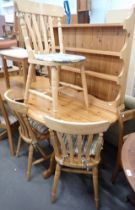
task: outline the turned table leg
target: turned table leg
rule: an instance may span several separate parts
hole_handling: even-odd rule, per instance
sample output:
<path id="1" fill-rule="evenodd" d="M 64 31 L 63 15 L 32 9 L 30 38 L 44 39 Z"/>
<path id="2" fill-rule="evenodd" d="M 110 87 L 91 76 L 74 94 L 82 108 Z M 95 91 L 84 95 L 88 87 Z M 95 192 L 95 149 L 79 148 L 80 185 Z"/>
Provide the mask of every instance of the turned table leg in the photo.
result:
<path id="1" fill-rule="evenodd" d="M 4 74 L 5 81 L 7 89 L 9 89 L 10 88 L 10 84 L 8 70 L 7 63 L 5 58 L 4 57 L 3 55 L 2 58 L 2 66 Z"/>

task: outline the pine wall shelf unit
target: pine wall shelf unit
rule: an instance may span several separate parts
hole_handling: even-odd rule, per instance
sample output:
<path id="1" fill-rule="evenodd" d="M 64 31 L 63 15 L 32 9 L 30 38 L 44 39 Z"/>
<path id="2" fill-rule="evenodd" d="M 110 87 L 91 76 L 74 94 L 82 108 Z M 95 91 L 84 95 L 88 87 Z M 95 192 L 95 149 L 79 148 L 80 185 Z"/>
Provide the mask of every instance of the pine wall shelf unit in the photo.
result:
<path id="1" fill-rule="evenodd" d="M 89 99 L 90 103 L 116 113 L 119 109 L 124 109 L 124 99 L 130 58 L 134 27 L 135 17 L 135 10 L 133 9 L 130 14 L 123 23 L 111 24 L 79 24 L 63 25 L 62 30 L 63 28 L 64 46 L 66 52 L 71 53 L 84 55 L 87 58 L 85 66 L 87 77 L 88 90 L 89 94 Z M 60 72 L 60 79 L 64 82 L 70 82 L 76 85 L 80 84 L 80 75 L 78 74 L 78 70 L 76 66 L 70 67 L 64 65 L 64 69 L 71 69 L 75 72 L 63 71 Z M 59 43 L 57 33 L 57 27 L 55 27 L 55 35 L 56 49 L 59 50 Z"/>

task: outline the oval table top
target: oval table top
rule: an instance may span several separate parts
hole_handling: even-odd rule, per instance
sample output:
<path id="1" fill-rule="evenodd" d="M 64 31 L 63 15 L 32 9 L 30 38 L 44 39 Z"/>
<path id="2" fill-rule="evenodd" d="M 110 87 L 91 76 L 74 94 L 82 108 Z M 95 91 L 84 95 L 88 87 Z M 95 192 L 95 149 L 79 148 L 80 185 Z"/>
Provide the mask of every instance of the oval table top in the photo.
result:
<path id="1" fill-rule="evenodd" d="M 135 191 L 135 132 L 130 134 L 129 133 L 128 137 L 125 142 L 122 148 L 122 153 L 121 155 L 122 163 L 124 171 L 129 183 L 134 191 Z"/>
<path id="2" fill-rule="evenodd" d="M 47 115 L 66 121 L 75 122 L 93 122 L 108 121 L 111 123 L 115 122 L 117 119 L 117 118 L 116 114 L 110 112 L 102 109 L 98 107 L 91 105 L 90 104 L 89 108 L 85 108 L 85 105 L 79 101 L 75 100 L 72 98 L 67 97 L 59 96 L 59 99 L 58 112 L 55 113 L 53 112 L 51 107 L 47 108 L 44 101 L 42 100 L 38 100 L 40 99 L 35 96 L 32 96 L 30 99 L 29 104 L 29 108 L 28 115 L 37 120 L 41 123 L 45 124 L 44 116 Z"/>
<path id="3" fill-rule="evenodd" d="M 29 116 L 43 124 L 45 124 L 44 115 L 49 115 L 66 121 L 77 122 L 94 122 L 107 121 L 111 123 L 115 122 L 117 119 L 117 114 L 116 114 L 94 105 L 90 105 L 88 106 L 90 107 L 86 108 L 83 102 L 76 99 L 75 98 L 61 95 L 59 95 L 59 99 L 58 112 L 56 113 L 55 114 L 52 110 L 52 106 L 45 101 L 44 99 L 40 99 L 39 97 L 35 95 L 31 95 L 30 97 L 29 104 L 29 108 L 28 112 Z M 23 94 L 23 84 L 19 77 L 15 77 L 11 77 L 10 82 L 11 80 L 11 86 L 17 93 L 20 98 Z M 40 80 L 38 77 L 36 83 L 32 85 L 34 89 L 39 89 L 41 90 L 49 88 L 49 81 L 46 77 L 42 82 L 43 77 L 40 77 Z"/>

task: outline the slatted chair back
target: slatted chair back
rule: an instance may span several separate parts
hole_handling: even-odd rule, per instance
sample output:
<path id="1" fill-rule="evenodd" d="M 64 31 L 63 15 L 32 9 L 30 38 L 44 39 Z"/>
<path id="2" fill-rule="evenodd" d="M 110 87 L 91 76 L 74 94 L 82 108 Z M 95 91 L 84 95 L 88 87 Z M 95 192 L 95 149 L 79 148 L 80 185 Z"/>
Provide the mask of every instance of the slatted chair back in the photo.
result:
<path id="1" fill-rule="evenodd" d="M 104 132 L 108 129 L 109 125 L 107 121 L 88 123 L 64 122 L 66 121 L 57 120 L 53 118 L 47 116 L 45 117 L 46 125 L 52 130 L 57 132 L 50 132 L 51 134 L 51 138 L 53 143 L 56 159 L 58 156 L 58 159 L 62 161 L 61 162 L 60 164 L 64 164 L 64 161 L 67 160 L 70 162 L 70 166 L 73 166 L 76 162 L 76 166 L 87 162 L 87 163 L 91 160 L 91 156 L 93 158 L 99 162 L 100 158 L 100 152 L 103 142 L 103 132 Z M 94 147 L 96 147 L 96 153 L 93 151 L 95 151 Z"/>
<path id="2" fill-rule="evenodd" d="M 21 132 L 21 136 L 23 136 L 23 139 L 28 143 L 30 143 L 33 139 L 33 141 L 36 140 L 36 137 L 34 132 L 33 131 L 28 119 L 27 113 L 28 111 L 28 106 L 25 104 L 24 104 L 22 99 L 18 99 L 18 96 L 17 98 L 12 90 L 7 90 L 9 91 L 6 91 L 5 95 L 4 95 L 10 107 L 13 111 L 17 117 L 18 120 L 20 125 L 20 129 L 19 131 Z"/>
<path id="3" fill-rule="evenodd" d="M 55 52 L 55 45 L 54 32 L 53 27 L 55 23 L 58 27 L 59 41 L 60 47 L 60 52 L 64 52 L 63 45 L 62 33 L 61 24 L 61 20 L 64 14 L 64 10 L 63 7 L 59 6 L 55 6 L 47 4 L 37 3 L 38 2 L 24 1 L 17 0 L 15 1 L 16 3 L 21 27 L 25 43 L 29 56 L 29 58 L 33 58 L 35 52 L 36 53 L 44 53 Z"/>

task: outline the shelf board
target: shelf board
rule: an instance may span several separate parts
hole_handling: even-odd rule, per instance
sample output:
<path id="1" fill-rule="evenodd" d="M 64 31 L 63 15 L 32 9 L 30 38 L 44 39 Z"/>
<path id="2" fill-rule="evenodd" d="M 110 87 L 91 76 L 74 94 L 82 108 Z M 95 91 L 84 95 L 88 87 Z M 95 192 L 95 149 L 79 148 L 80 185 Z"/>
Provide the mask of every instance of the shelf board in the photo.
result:
<path id="1" fill-rule="evenodd" d="M 68 47 L 63 48 L 67 51 L 69 51 L 83 53 L 93 54 L 102 55 L 110 56 L 119 57 L 121 56 L 121 53 L 120 52 L 112 51 L 106 51 L 98 50 L 88 49 L 82 48 Z M 60 49 L 57 45 L 56 48 L 56 49 Z"/>
<path id="2" fill-rule="evenodd" d="M 118 75 L 117 77 L 117 75 L 113 75 L 109 74 L 101 73 L 90 70 L 85 70 L 87 76 L 88 74 L 89 76 L 105 80 L 114 82 L 119 85 L 120 84 L 120 80 L 122 78 Z M 60 67 L 64 70 L 70 71 L 76 73 L 80 73 L 80 69 L 75 67 L 69 66 L 63 65 L 65 66 Z"/>
<path id="3" fill-rule="evenodd" d="M 123 24 L 121 23 L 113 23 L 99 24 L 93 24 L 89 23 L 91 24 L 87 23 L 83 24 L 85 23 L 81 24 L 62 24 L 62 28 L 64 29 L 65 28 L 100 28 L 98 27 L 107 28 L 111 28 L 112 26 L 112 28 L 116 27 L 123 28 Z M 54 25 L 54 28 L 58 28 L 58 26 Z"/>

